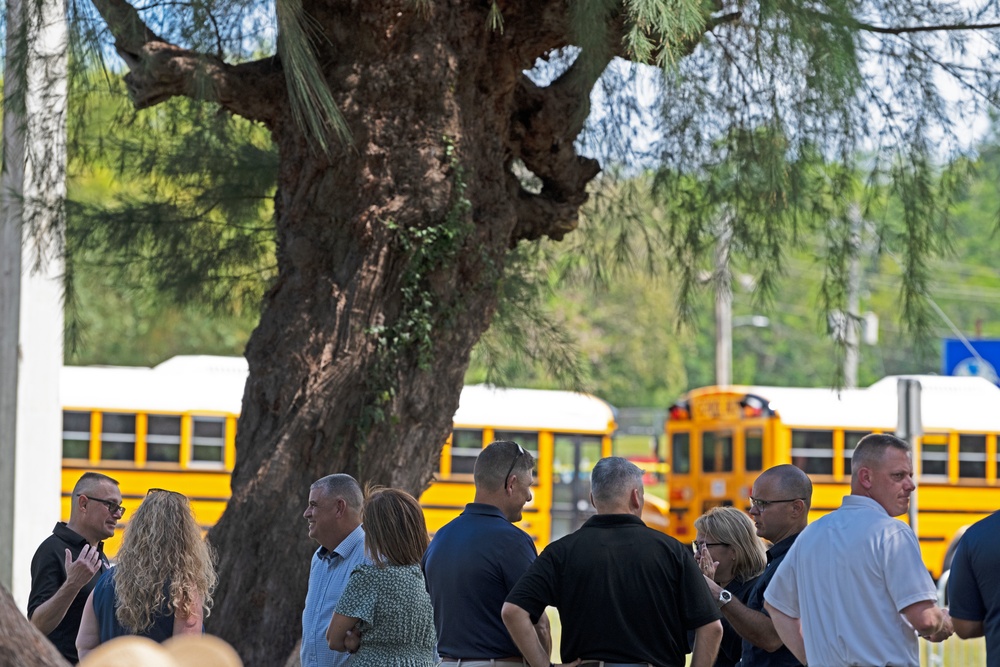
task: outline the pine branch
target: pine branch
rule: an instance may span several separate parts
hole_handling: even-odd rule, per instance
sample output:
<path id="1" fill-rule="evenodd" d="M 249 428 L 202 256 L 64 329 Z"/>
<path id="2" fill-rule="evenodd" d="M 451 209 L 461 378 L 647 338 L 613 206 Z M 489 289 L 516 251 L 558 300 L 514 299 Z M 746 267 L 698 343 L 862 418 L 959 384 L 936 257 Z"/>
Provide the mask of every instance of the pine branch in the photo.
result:
<path id="1" fill-rule="evenodd" d="M 990 30 L 1000 28 L 1000 23 L 966 24 L 942 24 L 922 26 L 881 26 L 857 20 L 834 16 L 826 13 L 805 9 L 803 13 L 826 23 L 872 33 L 898 35 L 916 33 Z"/>
<path id="2" fill-rule="evenodd" d="M 231 66 L 215 55 L 202 53 L 172 44 L 160 37 L 143 22 L 134 6 L 123 0 L 93 0 L 93 4 L 106 22 L 115 40 L 115 48 L 131 71 L 124 77 L 133 104 L 139 109 L 151 107 L 177 96 L 217 103 L 233 113 L 255 121 L 270 121 L 276 112 L 274 100 L 285 98 L 287 93 L 280 66 L 271 58 Z"/>

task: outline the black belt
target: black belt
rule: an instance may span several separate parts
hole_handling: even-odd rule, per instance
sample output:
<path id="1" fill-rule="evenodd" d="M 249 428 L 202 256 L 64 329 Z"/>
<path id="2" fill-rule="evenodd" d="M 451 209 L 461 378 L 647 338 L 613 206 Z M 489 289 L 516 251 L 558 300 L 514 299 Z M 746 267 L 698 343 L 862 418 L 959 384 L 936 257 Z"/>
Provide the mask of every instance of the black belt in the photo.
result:
<path id="1" fill-rule="evenodd" d="M 456 662 L 482 662 L 491 660 L 495 662 L 523 662 L 523 658 L 521 656 L 497 658 L 457 658 L 441 656 L 441 661 L 447 663 Z"/>

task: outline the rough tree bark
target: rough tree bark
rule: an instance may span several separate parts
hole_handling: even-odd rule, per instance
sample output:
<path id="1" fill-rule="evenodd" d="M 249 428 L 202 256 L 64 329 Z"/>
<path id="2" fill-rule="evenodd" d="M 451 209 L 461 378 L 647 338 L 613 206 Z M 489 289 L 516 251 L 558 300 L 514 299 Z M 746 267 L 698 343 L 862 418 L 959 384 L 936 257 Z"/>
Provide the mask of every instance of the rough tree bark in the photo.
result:
<path id="1" fill-rule="evenodd" d="M 23 667 L 68 667 L 69 663 L 64 660 L 59 652 L 51 642 L 31 624 L 17 606 L 12 596 L 4 586 L 0 585 L 0 665 Z"/>
<path id="2" fill-rule="evenodd" d="M 300 518 L 311 481 L 338 471 L 419 494 L 427 486 L 456 409 L 471 348 L 490 323 L 507 252 L 522 239 L 559 238 L 575 228 L 588 183 L 600 170 L 595 161 L 576 155 L 573 144 L 586 116 L 592 81 L 572 68 L 554 85 L 539 89 L 522 74 L 539 57 L 570 42 L 566 2 L 536 0 L 501 2 L 503 31 L 488 27 L 489 2 L 444 2 L 307 0 L 303 6 L 325 38 L 314 43 L 328 83 L 352 133 L 353 144 L 332 157 L 320 154 L 293 120 L 281 64 L 276 58 L 235 66 L 164 42 L 121 0 L 93 0 L 117 38 L 116 47 L 132 69 L 126 79 L 138 108 L 178 95 L 205 94 L 195 75 L 211 77 L 210 100 L 270 128 L 281 157 L 276 212 L 279 274 L 246 352 L 250 370 L 239 423 L 232 500 L 210 537 L 219 552 L 221 581 L 208 628 L 235 645 L 248 666 L 282 664 L 298 638 L 311 544 Z M 540 194 L 524 192 L 509 168 L 517 157 L 544 182 Z"/>

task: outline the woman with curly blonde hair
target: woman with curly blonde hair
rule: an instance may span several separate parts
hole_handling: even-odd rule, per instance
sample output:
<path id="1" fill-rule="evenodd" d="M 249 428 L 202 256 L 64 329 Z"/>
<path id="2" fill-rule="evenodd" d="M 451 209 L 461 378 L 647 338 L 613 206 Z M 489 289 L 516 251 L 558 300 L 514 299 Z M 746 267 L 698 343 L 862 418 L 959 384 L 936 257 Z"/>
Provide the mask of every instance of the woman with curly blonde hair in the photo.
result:
<path id="1" fill-rule="evenodd" d="M 202 537 L 187 498 L 180 493 L 159 489 L 150 489 L 131 521 L 126 526 L 115 566 L 102 575 L 86 603 L 77 642 L 80 658 L 101 643 L 122 635 L 138 635 L 161 641 L 178 634 L 200 634 L 203 630 L 203 620 L 212 605 L 212 593 L 217 582 L 214 553 Z"/>

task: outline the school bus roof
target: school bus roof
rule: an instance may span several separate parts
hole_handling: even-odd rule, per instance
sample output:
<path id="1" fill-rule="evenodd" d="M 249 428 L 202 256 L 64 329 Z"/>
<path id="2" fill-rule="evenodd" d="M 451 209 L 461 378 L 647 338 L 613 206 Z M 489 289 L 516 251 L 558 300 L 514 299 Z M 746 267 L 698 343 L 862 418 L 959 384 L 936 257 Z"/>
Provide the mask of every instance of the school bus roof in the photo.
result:
<path id="1" fill-rule="evenodd" d="M 846 428 L 896 430 L 898 416 L 898 380 L 903 378 L 919 380 L 921 385 L 921 418 L 925 432 L 949 429 L 970 432 L 1000 431 L 1000 388 L 983 378 L 927 375 L 888 376 L 865 389 L 795 388 L 759 386 L 730 387 L 726 389 L 757 395 L 765 399 L 786 425 L 808 428 L 827 428 L 834 426 Z"/>
<path id="2" fill-rule="evenodd" d="M 67 366 L 62 369 L 60 388 L 63 409 L 93 409 L 163 413 L 182 413 L 191 412 L 239 414 L 248 370 L 246 359 L 238 357 L 192 356 L 176 356 L 152 368 L 103 366 Z M 455 418 L 456 425 L 470 427 L 489 426 L 513 430 L 545 430 L 608 433 L 615 429 L 614 409 L 601 399 L 585 394 L 563 391 L 494 388 L 484 385 L 464 386 Z"/>

